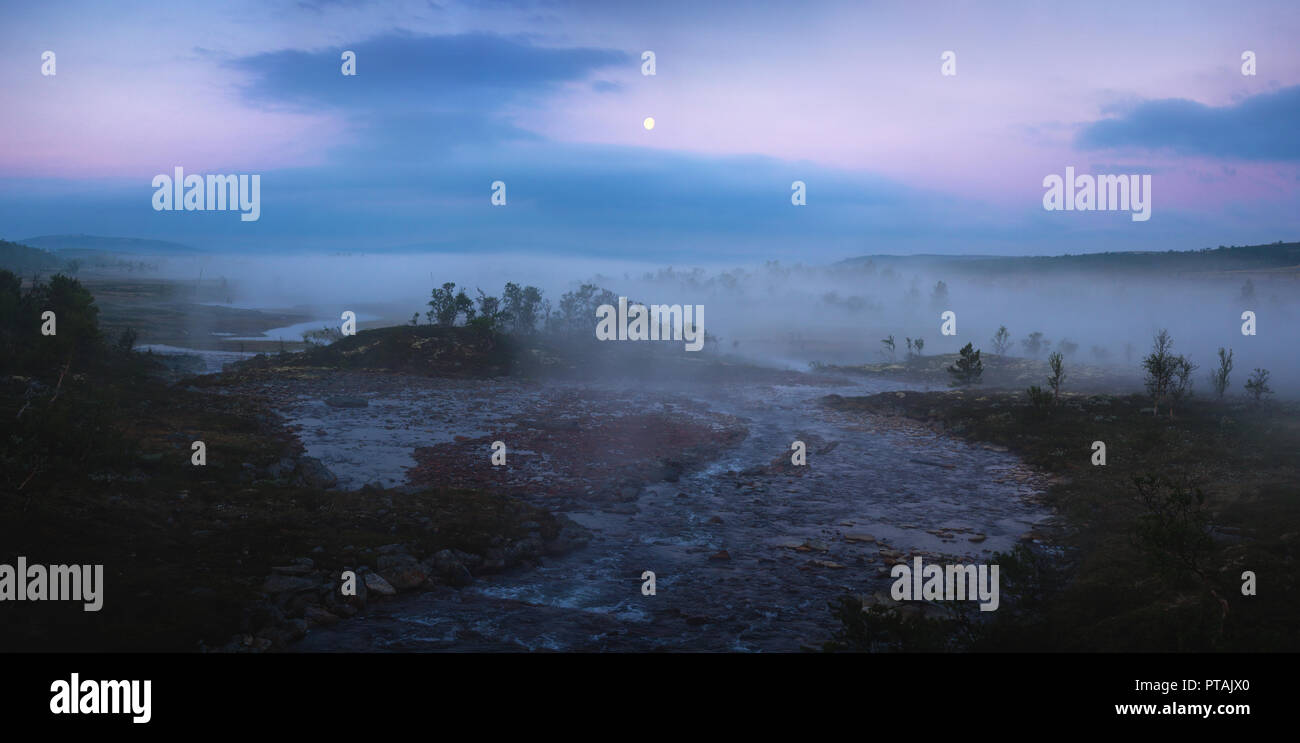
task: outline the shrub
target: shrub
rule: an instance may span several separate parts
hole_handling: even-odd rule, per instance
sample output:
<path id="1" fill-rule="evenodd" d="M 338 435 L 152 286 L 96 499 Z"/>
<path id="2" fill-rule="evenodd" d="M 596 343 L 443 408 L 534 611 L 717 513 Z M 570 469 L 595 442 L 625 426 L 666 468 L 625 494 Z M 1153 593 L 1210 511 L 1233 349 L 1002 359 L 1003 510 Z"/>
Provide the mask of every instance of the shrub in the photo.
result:
<path id="1" fill-rule="evenodd" d="M 1198 488 L 1175 482 L 1164 476 L 1134 476 L 1137 501 L 1142 511 L 1136 520 L 1134 530 L 1136 544 L 1144 552 L 1154 568 L 1168 578 L 1186 577 L 1187 571 L 1203 579 L 1203 562 L 1214 546 L 1210 531 L 1210 518 L 1203 492 Z"/>
<path id="2" fill-rule="evenodd" d="M 1245 384 L 1245 388 L 1253 397 L 1256 404 L 1260 403 L 1264 395 L 1273 393 L 1268 384 L 1270 374 L 1267 370 L 1260 368 L 1256 368 L 1251 377 Z"/>
<path id="3" fill-rule="evenodd" d="M 1032 358 L 1038 358 L 1039 354 L 1050 346 L 1050 342 L 1044 338 L 1042 332 L 1035 331 L 1029 334 L 1027 339 L 1020 341 L 1027 354 Z"/>
<path id="4" fill-rule="evenodd" d="M 1036 409 L 1043 410 L 1048 409 L 1052 406 L 1054 398 L 1052 394 L 1043 390 L 1040 386 L 1034 385 L 1028 388 L 1027 392 L 1031 406 Z"/>

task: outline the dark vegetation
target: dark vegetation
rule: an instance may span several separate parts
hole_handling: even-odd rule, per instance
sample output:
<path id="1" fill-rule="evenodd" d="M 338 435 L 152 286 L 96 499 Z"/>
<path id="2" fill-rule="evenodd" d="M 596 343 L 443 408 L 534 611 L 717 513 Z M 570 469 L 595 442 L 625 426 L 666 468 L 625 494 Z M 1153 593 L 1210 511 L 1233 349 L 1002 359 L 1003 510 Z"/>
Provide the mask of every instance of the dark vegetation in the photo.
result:
<path id="1" fill-rule="evenodd" d="M 826 402 L 836 409 L 910 418 L 965 438 L 1006 446 L 1057 478 L 1047 495 L 1066 523 L 1048 541 L 1066 546 L 1064 559 L 1050 559 L 1031 543 L 990 561 L 1001 565 L 1002 605 L 990 620 L 964 605 L 941 617 L 911 617 L 894 607 L 865 604 L 854 596 L 832 605 L 844 625 L 829 650 L 1275 651 L 1300 649 L 1294 618 L 1300 615 L 1300 589 L 1295 560 L 1300 531 L 1300 411 L 1294 403 L 1266 405 L 1193 399 L 1182 406 L 1176 419 L 1141 414 L 1149 399 L 1139 395 L 1088 395 L 1065 393 L 1047 416 L 1021 393 L 897 392 L 859 398 L 830 397 Z M 1256 596 L 1242 596 L 1243 571 L 1254 571 L 1263 587 Z M 1109 459 L 1103 467 L 1091 464 L 1092 441 L 1104 441 Z"/>
<path id="2" fill-rule="evenodd" d="M 978 349 L 973 349 L 972 343 L 968 343 L 961 350 L 957 361 L 947 369 L 953 378 L 951 384 L 953 386 L 968 386 L 979 383 L 983 372 L 983 366 Z"/>
<path id="3" fill-rule="evenodd" d="M 38 274 L 62 271 L 74 274 L 81 264 L 76 260 L 66 260 L 48 251 L 0 239 L 0 266 L 18 274 Z"/>
<path id="4" fill-rule="evenodd" d="M 562 528 L 550 514 L 509 498 L 474 491 L 432 488 L 340 493 L 331 491 L 327 476 L 259 398 L 225 394 L 217 385 L 169 384 L 160 378 L 165 369 L 151 356 L 130 351 L 130 337 L 106 340 L 97 328 L 94 299 L 76 280 L 58 276 L 23 287 L 13 274 L 0 271 L 0 340 L 4 367 L 0 375 L 0 435 L 5 443 L 0 458 L 0 539 L 6 564 L 22 554 L 32 564 L 104 564 L 103 610 L 85 613 L 78 602 L 5 602 L 0 605 L 5 630 L 0 645 L 5 650 L 196 650 L 206 647 L 269 649 L 301 635 L 309 617 L 345 615 L 365 606 L 341 601 L 334 589 L 341 569 L 384 564 L 379 548 L 396 544 L 415 557 L 455 550 L 480 559 L 468 561 L 484 570 L 526 563 L 534 552 L 512 549 L 517 543 L 552 543 Z M 293 592 L 267 580 L 276 565 L 301 570 L 305 560 L 311 567 Z M 191 464 L 191 441 L 206 443 L 207 466 Z M 56 335 L 41 336 L 41 312 L 56 312 Z M 430 567 L 429 586 L 442 580 Z"/>
<path id="5" fill-rule="evenodd" d="M 1293 271 L 1300 265 L 1300 243 L 1279 241 L 1273 244 L 1248 246 L 1221 246 L 1193 251 L 1137 252 L 1111 252 L 1076 255 L 1019 257 L 995 256 L 866 256 L 843 261 L 840 265 L 870 265 L 899 270 L 908 270 L 929 266 L 939 266 L 957 273 L 1010 277 L 1020 274 L 1067 273 L 1094 273 L 1129 276 L 1250 271 L 1280 272 Z"/>

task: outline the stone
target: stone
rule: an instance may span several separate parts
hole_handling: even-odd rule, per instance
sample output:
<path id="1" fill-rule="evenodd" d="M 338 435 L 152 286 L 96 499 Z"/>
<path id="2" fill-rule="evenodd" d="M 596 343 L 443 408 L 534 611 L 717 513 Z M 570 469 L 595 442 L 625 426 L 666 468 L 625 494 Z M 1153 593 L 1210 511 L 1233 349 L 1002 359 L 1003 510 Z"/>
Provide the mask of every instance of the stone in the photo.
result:
<path id="1" fill-rule="evenodd" d="M 368 593 L 371 592 L 383 596 L 392 596 L 396 595 L 397 591 L 391 584 L 380 575 L 375 573 L 367 573 L 364 577 L 364 582 Z"/>
<path id="2" fill-rule="evenodd" d="M 404 555 L 382 555 L 378 561 L 379 575 L 398 591 L 410 590 L 424 584 L 428 578 L 427 573 L 412 556 Z"/>
<path id="3" fill-rule="evenodd" d="M 335 487 L 338 483 L 337 477 L 317 458 L 305 456 L 299 459 L 300 472 L 303 482 L 308 486 L 313 488 L 328 489 Z"/>

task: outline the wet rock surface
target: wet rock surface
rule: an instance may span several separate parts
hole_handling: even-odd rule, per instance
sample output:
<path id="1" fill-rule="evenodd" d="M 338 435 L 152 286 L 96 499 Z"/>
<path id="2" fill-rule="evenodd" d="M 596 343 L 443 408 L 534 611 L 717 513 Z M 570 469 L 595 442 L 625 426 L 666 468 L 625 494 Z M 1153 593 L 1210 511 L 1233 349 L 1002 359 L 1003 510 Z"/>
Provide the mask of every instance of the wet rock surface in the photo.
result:
<path id="1" fill-rule="evenodd" d="M 835 624 L 826 602 L 848 591 L 866 595 L 889 590 L 888 566 L 920 556 L 928 561 L 977 562 L 1013 547 L 1023 535 L 1048 521 L 1049 511 L 1038 499 L 1046 483 L 1011 454 L 961 442 L 907 420 L 839 412 L 818 402 L 829 393 L 860 396 L 890 388 L 889 382 L 796 384 L 605 385 L 457 380 L 356 373 L 315 380 L 277 380 L 262 387 L 298 430 L 307 450 L 346 487 L 384 479 L 389 485 L 452 484 L 504 491 L 572 519 L 559 537 L 546 543 L 523 540 L 479 556 L 446 550 L 419 560 L 381 559 L 373 574 L 396 592 L 423 574 L 425 582 L 395 598 L 368 602 L 357 617 L 336 622 L 307 618 L 311 628 L 293 647 L 306 651 L 571 650 L 656 650 L 793 651 L 825 639 Z M 367 407 L 333 408 L 322 401 L 334 394 L 365 395 Z M 807 443 L 807 467 L 790 466 L 791 441 Z M 493 440 L 507 442 L 507 466 L 490 465 Z M 644 571 L 655 572 L 656 596 L 641 594 Z"/>

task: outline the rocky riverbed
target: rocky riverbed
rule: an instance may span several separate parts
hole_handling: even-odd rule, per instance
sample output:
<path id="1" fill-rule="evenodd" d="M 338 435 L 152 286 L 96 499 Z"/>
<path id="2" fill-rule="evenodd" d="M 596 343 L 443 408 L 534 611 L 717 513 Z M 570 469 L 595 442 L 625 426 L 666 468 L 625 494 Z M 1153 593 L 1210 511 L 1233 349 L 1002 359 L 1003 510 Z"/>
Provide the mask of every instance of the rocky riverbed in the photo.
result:
<path id="1" fill-rule="evenodd" d="M 899 561 L 980 562 L 1038 534 L 1050 514 L 1039 498 L 1047 483 L 1003 449 L 966 443 L 902 419 L 847 414 L 820 404 L 828 394 L 863 395 L 901 387 L 898 383 L 790 374 L 760 379 L 650 385 L 442 379 L 368 372 L 303 373 L 259 381 L 252 390 L 270 399 L 315 458 L 337 478 L 337 488 L 455 486 L 504 493 L 561 516 L 568 532 L 548 540 L 526 536 L 498 554 L 411 554 L 400 544 L 366 556 L 372 599 L 392 588 L 397 598 L 350 603 L 349 618 L 306 617 L 299 651 L 536 650 L 658 650 L 791 651 L 822 642 L 834 626 L 826 602 L 846 592 L 869 594 L 889 589 L 888 567 Z M 791 443 L 806 443 L 807 466 L 791 465 Z M 492 465 L 494 441 L 506 445 L 506 465 Z M 642 594 L 646 571 L 655 573 L 655 595 Z"/>

